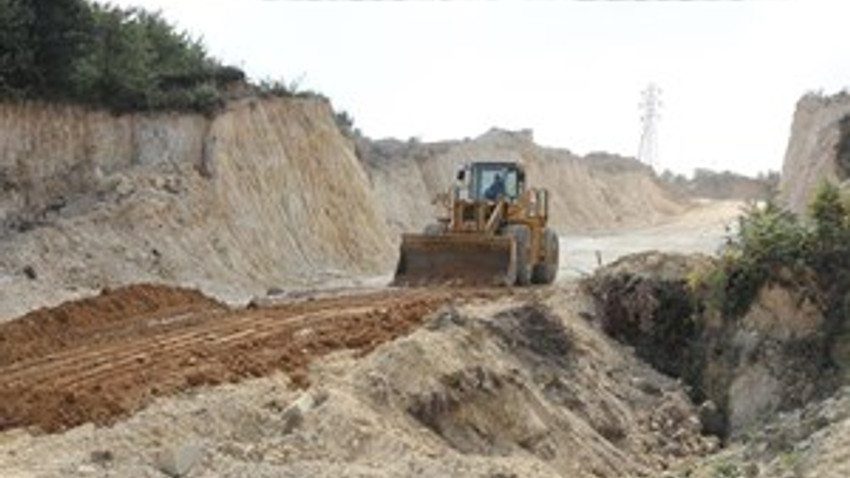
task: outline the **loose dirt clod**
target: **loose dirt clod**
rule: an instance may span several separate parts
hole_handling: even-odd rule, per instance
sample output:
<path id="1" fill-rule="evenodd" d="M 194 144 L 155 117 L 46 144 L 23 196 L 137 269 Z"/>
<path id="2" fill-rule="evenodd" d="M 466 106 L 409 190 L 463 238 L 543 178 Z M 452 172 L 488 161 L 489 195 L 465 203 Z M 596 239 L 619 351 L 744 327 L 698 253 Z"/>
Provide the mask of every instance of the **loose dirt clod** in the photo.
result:
<path id="1" fill-rule="evenodd" d="M 204 449 L 200 443 L 192 442 L 187 442 L 173 445 L 169 447 L 164 448 L 157 453 L 155 458 L 156 468 L 172 478 L 179 478 L 187 475 L 200 459 Z"/>
<path id="2" fill-rule="evenodd" d="M 539 304 L 530 304 L 503 314 L 497 315 L 491 323 L 494 330 L 515 352 L 530 359 L 534 357 L 538 360 L 546 360 L 562 366 L 566 364 L 568 354 L 572 347 L 570 338 L 563 324 L 551 310 Z"/>

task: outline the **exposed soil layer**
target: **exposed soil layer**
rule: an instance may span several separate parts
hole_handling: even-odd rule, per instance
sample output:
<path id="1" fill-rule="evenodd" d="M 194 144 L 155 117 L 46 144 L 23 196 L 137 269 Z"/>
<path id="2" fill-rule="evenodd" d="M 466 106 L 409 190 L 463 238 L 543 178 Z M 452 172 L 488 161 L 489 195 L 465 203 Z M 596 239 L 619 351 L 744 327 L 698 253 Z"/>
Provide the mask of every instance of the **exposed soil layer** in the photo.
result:
<path id="1" fill-rule="evenodd" d="M 117 332 L 125 334 L 132 332 L 140 334 L 159 331 L 169 322 L 176 322 L 190 318 L 197 312 L 209 313 L 217 310 L 226 311 L 224 306 L 194 290 L 175 288 L 149 284 L 140 284 L 114 290 L 104 290 L 99 296 L 67 303 L 57 307 L 39 309 L 0 327 L 0 366 L 7 366 L 15 362 L 54 353 L 67 348 L 99 341 L 107 341 Z"/>
<path id="2" fill-rule="evenodd" d="M 306 386 L 305 368 L 313 359 L 339 349 L 355 349 L 364 353 L 385 342 L 410 332 L 432 311 L 451 301 L 493 297 L 510 292 L 503 290 L 391 290 L 352 296 L 301 300 L 266 308 L 232 310 L 194 291 L 147 284 L 108 291 L 97 297 L 34 312 L 0 327 L 0 430 L 16 427 L 34 427 L 51 433 L 88 422 L 104 425 L 141 408 L 157 396 L 168 395 L 193 386 L 237 381 L 244 378 L 262 376 L 280 369 L 290 374 L 295 385 Z"/>

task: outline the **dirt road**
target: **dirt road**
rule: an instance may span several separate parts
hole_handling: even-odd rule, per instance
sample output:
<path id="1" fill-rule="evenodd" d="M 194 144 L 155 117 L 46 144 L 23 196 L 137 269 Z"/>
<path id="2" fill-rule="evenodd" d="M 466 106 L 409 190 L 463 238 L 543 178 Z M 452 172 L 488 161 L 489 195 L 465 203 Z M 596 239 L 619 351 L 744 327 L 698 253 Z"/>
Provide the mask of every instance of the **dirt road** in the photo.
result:
<path id="1" fill-rule="evenodd" d="M 707 201 L 697 205 L 685 214 L 662 223 L 642 228 L 623 229 L 589 234 L 561 234 L 561 267 L 559 271 L 559 280 L 567 280 L 588 275 L 600 265 L 607 264 L 624 255 L 651 250 L 658 250 L 668 252 L 714 254 L 724 242 L 728 234 L 736 228 L 738 218 L 745 205 L 738 201 Z"/>
<path id="2" fill-rule="evenodd" d="M 504 290 L 387 290 L 351 296 L 296 300 L 278 306 L 233 310 L 194 291 L 149 285 L 139 285 L 104 293 L 97 297 L 34 312 L 16 321 L 0 324 L 0 430 L 33 426 L 50 433 L 88 422 L 105 424 L 142 407 L 154 398 L 198 385 L 232 382 L 281 370 L 289 373 L 296 385 L 306 386 L 305 367 L 316 358 L 338 349 L 352 349 L 364 353 L 417 327 L 430 312 L 449 302 L 493 297 L 511 293 Z"/>

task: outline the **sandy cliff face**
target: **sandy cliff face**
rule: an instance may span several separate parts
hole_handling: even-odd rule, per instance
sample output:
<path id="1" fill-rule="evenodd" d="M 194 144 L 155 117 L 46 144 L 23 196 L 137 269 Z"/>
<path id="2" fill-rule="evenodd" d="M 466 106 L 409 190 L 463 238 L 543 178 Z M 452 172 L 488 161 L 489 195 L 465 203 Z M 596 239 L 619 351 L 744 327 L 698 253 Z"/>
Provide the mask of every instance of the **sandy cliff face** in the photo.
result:
<path id="1" fill-rule="evenodd" d="M 661 187 L 649 170 L 633 160 L 604 155 L 580 158 L 564 150 L 544 149 L 533 142 L 530 131 L 493 130 L 473 140 L 428 144 L 362 140 L 357 150 L 354 143 L 339 132 L 329 103 L 314 99 L 247 99 L 233 103 L 214 118 L 184 114 L 112 115 L 79 107 L 38 104 L 4 104 L 0 111 L 0 319 L 97 290 L 146 280 L 199 288 L 219 298 L 241 302 L 270 289 L 309 286 L 339 279 L 390 273 L 395 262 L 399 232 L 420 230 L 439 212 L 430 200 L 449 188 L 459 165 L 481 159 L 516 161 L 525 164 L 531 184 L 550 189 L 552 225 L 563 232 L 651 223 L 683 210 L 684 206 Z"/>
<path id="2" fill-rule="evenodd" d="M 838 165 L 836 150 L 841 134 L 840 124 L 842 119 L 850 114 L 850 95 L 843 93 L 826 97 L 810 93 L 799 100 L 794 117 L 791 134 L 783 166 L 780 188 L 780 198 L 791 210 L 800 213 L 805 211 L 819 183 L 825 180 L 840 182 L 847 178 Z"/>
<path id="3" fill-rule="evenodd" d="M 393 260 L 389 231 L 350 142 L 337 131 L 329 104 L 317 100 L 277 99 L 236 103 L 212 120 L 199 116 L 170 114 L 113 116 L 80 108 L 25 104 L 0 107 L 0 219 L 3 225 L 0 243 L 0 317 L 5 318 L 46 302 L 55 302 L 84 291 L 149 279 L 196 286 L 229 299 L 264 292 L 268 287 L 310 283 L 347 274 L 363 274 L 386 270 Z"/>
<path id="4" fill-rule="evenodd" d="M 568 151 L 542 147 L 534 143 L 530 131 L 513 132 L 495 129 L 475 139 L 427 144 L 389 140 L 361 143 L 359 151 L 393 229 L 410 231 L 421 230 L 440 211 L 430 202 L 435 195 L 448 190 L 459 167 L 468 162 L 479 160 L 516 161 L 525 165 L 529 182 L 532 186 L 548 188 L 551 194 L 551 220 L 554 227 L 561 231 L 590 230 L 651 223 L 683 211 L 685 206 L 658 183 L 651 171 L 634 160 L 601 154 L 579 157 Z"/>

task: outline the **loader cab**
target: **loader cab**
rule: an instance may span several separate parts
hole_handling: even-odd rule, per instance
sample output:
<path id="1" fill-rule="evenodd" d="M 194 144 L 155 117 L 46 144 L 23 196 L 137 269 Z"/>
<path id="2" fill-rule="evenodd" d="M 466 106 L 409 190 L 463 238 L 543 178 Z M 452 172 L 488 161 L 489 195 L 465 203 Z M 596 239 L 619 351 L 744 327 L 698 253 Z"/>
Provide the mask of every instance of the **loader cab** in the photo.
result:
<path id="1" fill-rule="evenodd" d="M 515 163 L 505 162 L 478 162 L 469 165 L 458 173 L 458 180 L 468 182 L 467 199 L 474 201 L 493 201 L 501 197 L 505 198 L 510 202 L 516 202 L 521 196 L 524 190 L 525 175 L 523 169 Z"/>

